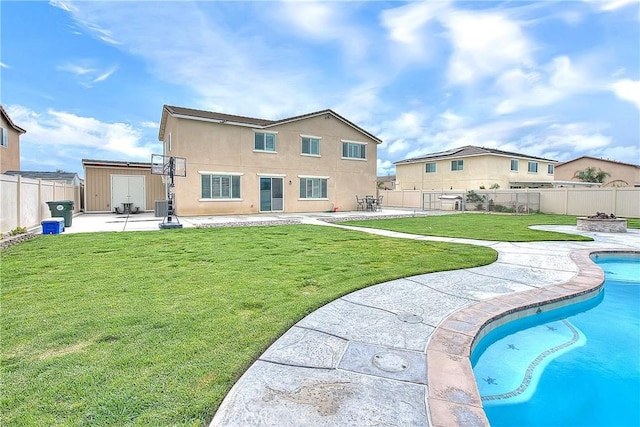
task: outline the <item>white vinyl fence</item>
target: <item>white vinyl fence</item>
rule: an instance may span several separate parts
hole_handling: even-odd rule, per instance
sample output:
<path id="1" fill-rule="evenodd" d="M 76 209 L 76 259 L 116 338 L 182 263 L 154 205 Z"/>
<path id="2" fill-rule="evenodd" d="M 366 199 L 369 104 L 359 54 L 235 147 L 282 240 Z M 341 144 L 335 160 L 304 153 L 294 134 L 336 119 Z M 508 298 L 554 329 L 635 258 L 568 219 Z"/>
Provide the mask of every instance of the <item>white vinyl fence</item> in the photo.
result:
<path id="1" fill-rule="evenodd" d="M 39 180 L 1 174 L 0 179 L 0 233 L 4 234 L 19 227 L 24 227 L 28 229 L 34 228 L 40 225 L 41 221 L 52 217 L 47 201 L 74 200 L 74 213 L 81 210 L 81 187 L 54 181 Z"/>
<path id="2" fill-rule="evenodd" d="M 383 196 L 383 206 L 424 210 L 490 211 L 495 212 L 528 213 L 537 212 L 581 216 L 593 215 L 597 212 L 612 213 L 619 217 L 640 218 L 640 187 L 609 187 L 607 188 L 577 188 L 498 190 L 442 191 L 400 190 L 380 190 L 379 194 Z"/>

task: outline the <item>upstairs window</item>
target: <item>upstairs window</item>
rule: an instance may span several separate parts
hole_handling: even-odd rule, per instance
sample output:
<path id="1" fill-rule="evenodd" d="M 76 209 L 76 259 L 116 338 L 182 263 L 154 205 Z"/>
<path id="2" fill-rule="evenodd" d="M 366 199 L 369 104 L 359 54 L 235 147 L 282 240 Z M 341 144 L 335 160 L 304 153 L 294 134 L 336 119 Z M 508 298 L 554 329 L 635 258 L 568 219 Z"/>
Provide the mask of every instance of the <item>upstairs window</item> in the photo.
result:
<path id="1" fill-rule="evenodd" d="M 553 175 L 554 173 L 554 166 L 553 164 L 549 164 L 547 168 L 547 172 L 549 175 Z"/>
<path id="2" fill-rule="evenodd" d="M 4 147 L 8 147 L 8 130 L 4 128 L 0 127 L 0 145 Z"/>
<path id="3" fill-rule="evenodd" d="M 514 172 L 518 172 L 519 168 L 519 161 L 516 159 L 511 159 L 510 166 L 510 171 Z"/>
<path id="4" fill-rule="evenodd" d="M 361 143 L 347 142 L 343 142 L 343 146 L 342 155 L 343 158 L 358 159 L 366 159 L 366 145 Z"/>
<path id="5" fill-rule="evenodd" d="M 455 160 L 451 161 L 451 171 L 462 171 L 463 169 L 463 160 Z"/>
<path id="6" fill-rule="evenodd" d="M 319 145 L 320 143 L 320 138 L 303 136 L 301 141 L 302 146 L 301 150 L 302 154 L 318 156 L 320 155 Z"/>
<path id="7" fill-rule="evenodd" d="M 426 163 L 425 168 L 425 172 L 428 173 L 436 173 L 436 163 L 434 162 L 429 162 L 431 163 Z"/>
<path id="8" fill-rule="evenodd" d="M 255 136 L 254 149 L 255 151 L 259 151 L 276 152 L 276 133 L 255 132 Z"/>
<path id="9" fill-rule="evenodd" d="M 212 199 L 216 200 L 221 199 L 241 199 L 240 175 L 224 175 L 202 174 L 201 177 L 201 199 Z"/>
<path id="10" fill-rule="evenodd" d="M 538 173 L 538 163 L 536 162 L 528 162 L 528 172 L 531 173 Z"/>

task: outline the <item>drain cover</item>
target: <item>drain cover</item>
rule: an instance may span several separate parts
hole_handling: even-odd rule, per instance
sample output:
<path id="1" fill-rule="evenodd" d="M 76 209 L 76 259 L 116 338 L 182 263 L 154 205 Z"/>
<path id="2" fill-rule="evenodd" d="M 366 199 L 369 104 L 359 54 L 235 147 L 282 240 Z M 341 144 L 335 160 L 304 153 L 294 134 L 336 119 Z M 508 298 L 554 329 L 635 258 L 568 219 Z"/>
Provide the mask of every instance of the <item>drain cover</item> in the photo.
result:
<path id="1" fill-rule="evenodd" d="M 389 372 L 401 372 L 406 370 L 409 366 L 409 362 L 403 357 L 399 355 L 387 352 L 382 352 L 374 355 L 373 360 L 373 364 L 378 368 L 384 371 Z"/>
<path id="2" fill-rule="evenodd" d="M 414 314 L 402 312 L 397 315 L 398 319 L 404 322 L 413 324 L 420 323 L 424 320 L 422 317 Z"/>

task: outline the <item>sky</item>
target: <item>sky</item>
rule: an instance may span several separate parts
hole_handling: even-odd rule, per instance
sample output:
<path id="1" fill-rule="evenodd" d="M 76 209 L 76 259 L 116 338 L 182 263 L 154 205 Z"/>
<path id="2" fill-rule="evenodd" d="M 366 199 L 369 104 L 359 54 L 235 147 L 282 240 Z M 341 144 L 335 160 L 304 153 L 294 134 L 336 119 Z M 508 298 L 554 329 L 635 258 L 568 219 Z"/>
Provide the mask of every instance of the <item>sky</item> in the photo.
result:
<path id="1" fill-rule="evenodd" d="M 21 136 L 21 170 L 76 172 L 83 177 L 82 159 L 150 162 L 151 153 L 162 153 L 158 135 L 163 104 L 276 120 L 329 108 L 383 140 L 378 149 L 378 175 L 394 174 L 396 161 L 467 145 L 489 147 L 563 162 L 586 155 L 640 165 L 640 0 L 487 1 L 283 1 L 15 1 L 0 1 L 0 100 L 15 124 L 28 131 Z"/>

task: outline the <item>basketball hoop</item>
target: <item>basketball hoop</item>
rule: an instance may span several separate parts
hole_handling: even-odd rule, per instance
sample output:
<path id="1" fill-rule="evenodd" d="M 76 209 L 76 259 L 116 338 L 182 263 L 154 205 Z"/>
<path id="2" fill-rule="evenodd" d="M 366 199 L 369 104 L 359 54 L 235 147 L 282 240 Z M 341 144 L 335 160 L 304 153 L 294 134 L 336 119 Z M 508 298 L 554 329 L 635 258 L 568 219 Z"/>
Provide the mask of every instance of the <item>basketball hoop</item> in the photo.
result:
<path id="1" fill-rule="evenodd" d="M 167 200 L 168 204 L 167 213 L 164 220 L 159 225 L 160 229 L 175 228 L 183 228 L 178 220 L 175 214 L 174 187 L 174 176 L 186 177 L 186 158 L 161 155 L 157 154 L 152 154 L 151 161 L 151 174 L 160 175 L 163 183 L 167 191 Z M 175 216 L 176 222 L 171 221 Z"/>

